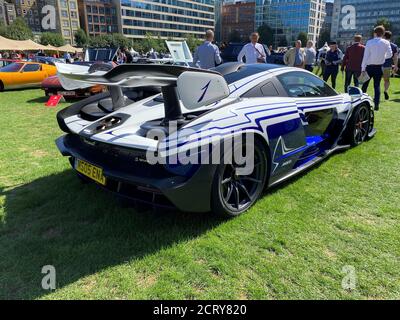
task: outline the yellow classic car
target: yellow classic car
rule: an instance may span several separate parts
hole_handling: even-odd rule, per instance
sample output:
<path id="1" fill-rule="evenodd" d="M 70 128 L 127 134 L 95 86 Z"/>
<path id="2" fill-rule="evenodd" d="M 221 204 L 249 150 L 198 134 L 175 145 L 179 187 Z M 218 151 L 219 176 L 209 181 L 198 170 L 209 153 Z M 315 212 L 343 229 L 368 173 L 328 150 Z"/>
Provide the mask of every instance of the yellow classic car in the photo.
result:
<path id="1" fill-rule="evenodd" d="M 52 65 L 33 62 L 18 61 L 10 64 L 0 69 L 0 91 L 7 89 L 11 89 L 31 87 L 40 87 L 43 80 L 48 77 L 55 75 L 57 71 L 56 67 Z"/>

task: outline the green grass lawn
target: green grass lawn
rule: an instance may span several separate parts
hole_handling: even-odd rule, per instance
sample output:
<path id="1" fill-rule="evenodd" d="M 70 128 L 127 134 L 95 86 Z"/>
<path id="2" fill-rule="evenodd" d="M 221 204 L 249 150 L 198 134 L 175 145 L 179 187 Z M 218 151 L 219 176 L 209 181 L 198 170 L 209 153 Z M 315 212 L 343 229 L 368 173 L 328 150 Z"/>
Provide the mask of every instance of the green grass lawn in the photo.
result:
<path id="1" fill-rule="evenodd" d="M 58 153 L 54 141 L 61 134 L 55 119 L 56 112 L 68 104 L 63 104 L 54 109 L 44 107 L 45 100 L 41 90 L 12 91 L 0 93 L 0 298 L 49 299 L 107 298 L 116 299 L 310 299 L 373 299 L 400 299 L 400 78 L 392 82 L 391 101 L 383 103 L 376 117 L 377 136 L 373 139 L 356 148 L 334 155 L 312 170 L 280 187 L 269 191 L 245 214 L 232 220 L 222 220 L 210 214 L 194 214 L 140 211 L 122 207 L 114 197 L 91 184 L 82 185 L 75 176 L 66 159 Z M 57 289 L 53 291 L 42 290 L 43 265 L 54 265 L 57 272 Z M 354 290 L 344 290 L 341 284 L 348 266 L 355 267 L 356 285 Z"/>

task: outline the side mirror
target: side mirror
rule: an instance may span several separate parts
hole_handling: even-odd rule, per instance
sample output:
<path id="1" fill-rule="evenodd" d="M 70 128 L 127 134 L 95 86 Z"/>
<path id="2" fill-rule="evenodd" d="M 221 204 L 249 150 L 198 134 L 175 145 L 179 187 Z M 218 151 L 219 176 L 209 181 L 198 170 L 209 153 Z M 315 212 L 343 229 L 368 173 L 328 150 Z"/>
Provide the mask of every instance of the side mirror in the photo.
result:
<path id="1" fill-rule="evenodd" d="M 221 100 L 229 96 L 229 88 L 224 78 L 219 74 L 213 73 L 186 71 L 179 76 L 177 80 L 177 87 L 180 98 L 185 108 L 192 110 Z"/>
<path id="2" fill-rule="evenodd" d="M 363 96 L 363 92 L 360 88 L 352 86 L 349 86 L 348 89 L 348 94 L 353 98 L 361 98 Z"/>

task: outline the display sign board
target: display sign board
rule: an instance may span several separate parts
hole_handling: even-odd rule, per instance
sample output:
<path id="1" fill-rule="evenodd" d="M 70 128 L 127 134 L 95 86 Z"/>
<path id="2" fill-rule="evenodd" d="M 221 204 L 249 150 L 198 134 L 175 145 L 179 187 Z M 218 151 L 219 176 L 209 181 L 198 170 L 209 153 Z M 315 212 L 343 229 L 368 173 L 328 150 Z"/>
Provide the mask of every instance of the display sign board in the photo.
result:
<path id="1" fill-rule="evenodd" d="M 103 61 L 108 62 L 113 60 L 118 50 L 118 48 L 89 48 L 86 50 L 85 57 L 85 61 Z"/>
<path id="2" fill-rule="evenodd" d="M 193 62 L 193 58 L 189 48 L 186 42 L 187 41 L 168 41 L 167 39 L 166 43 L 173 60 L 174 63 L 183 63 L 188 64 Z"/>
<path id="3" fill-rule="evenodd" d="M 47 107 L 56 107 L 60 101 L 63 97 L 62 95 L 51 95 L 49 99 L 45 105 Z"/>

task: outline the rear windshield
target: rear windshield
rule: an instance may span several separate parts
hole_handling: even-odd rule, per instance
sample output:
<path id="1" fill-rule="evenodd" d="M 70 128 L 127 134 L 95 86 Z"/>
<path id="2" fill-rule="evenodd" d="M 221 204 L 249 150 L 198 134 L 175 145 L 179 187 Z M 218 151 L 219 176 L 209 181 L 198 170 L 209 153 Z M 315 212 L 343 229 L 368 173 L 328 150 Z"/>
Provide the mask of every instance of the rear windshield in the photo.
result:
<path id="1" fill-rule="evenodd" d="M 270 64 L 248 64 L 250 65 L 245 65 L 241 67 L 236 71 L 231 73 L 225 74 L 224 77 L 228 84 L 235 82 L 258 73 L 264 72 L 269 70 L 277 68 L 282 67 L 282 66 Z M 218 72 L 218 67 L 214 69 Z"/>
<path id="2" fill-rule="evenodd" d="M 12 63 L 0 69 L 0 72 L 17 72 L 22 68 L 23 64 L 24 63 Z"/>

